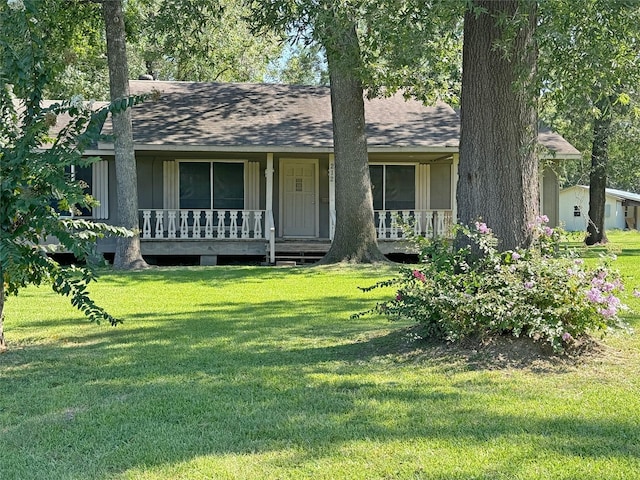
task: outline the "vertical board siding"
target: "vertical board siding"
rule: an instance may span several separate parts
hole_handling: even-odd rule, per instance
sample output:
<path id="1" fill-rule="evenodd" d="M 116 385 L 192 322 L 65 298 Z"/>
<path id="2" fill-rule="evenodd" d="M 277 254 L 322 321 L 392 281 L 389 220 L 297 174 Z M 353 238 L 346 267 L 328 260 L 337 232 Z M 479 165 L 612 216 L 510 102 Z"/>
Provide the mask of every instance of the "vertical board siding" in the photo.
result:
<path id="1" fill-rule="evenodd" d="M 102 160 L 92 164 L 92 174 L 93 180 L 92 195 L 99 203 L 98 207 L 93 208 L 93 218 L 98 219 L 108 219 L 109 214 L 108 189 L 108 178 L 109 174 L 108 169 L 108 161 Z"/>
<path id="2" fill-rule="evenodd" d="M 259 210 L 260 192 L 260 162 L 247 162 L 246 166 L 245 181 L 245 209 L 250 210 Z"/>
<path id="3" fill-rule="evenodd" d="M 163 162 L 163 209 L 179 209 L 179 166 L 177 162 L 172 160 Z"/>

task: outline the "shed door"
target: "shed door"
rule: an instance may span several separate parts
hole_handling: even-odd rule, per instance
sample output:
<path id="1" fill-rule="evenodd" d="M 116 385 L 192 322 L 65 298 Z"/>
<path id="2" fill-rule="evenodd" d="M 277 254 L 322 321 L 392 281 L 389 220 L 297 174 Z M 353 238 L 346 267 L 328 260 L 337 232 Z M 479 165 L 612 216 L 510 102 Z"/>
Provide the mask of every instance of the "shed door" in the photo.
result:
<path id="1" fill-rule="evenodd" d="M 282 235 L 292 237 L 312 237 L 317 235 L 317 184 L 316 180 L 317 160 L 281 160 L 282 224 Z"/>

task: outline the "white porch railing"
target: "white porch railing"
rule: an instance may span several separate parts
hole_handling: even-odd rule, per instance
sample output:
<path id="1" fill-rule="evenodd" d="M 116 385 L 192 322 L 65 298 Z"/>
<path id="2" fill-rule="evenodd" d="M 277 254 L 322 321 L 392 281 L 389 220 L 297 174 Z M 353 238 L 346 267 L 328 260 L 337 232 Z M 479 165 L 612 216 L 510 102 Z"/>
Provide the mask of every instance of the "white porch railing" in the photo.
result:
<path id="1" fill-rule="evenodd" d="M 412 225 L 415 233 L 425 237 L 432 237 L 445 236 L 449 235 L 452 226 L 454 222 L 452 210 L 404 210 L 400 211 L 380 210 L 374 211 L 377 236 L 378 240 L 395 240 L 404 238 L 404 233 L 401 223 Z M 336 215 L 335 211 L 330 210 L 330 223 L 329 227 L 330 239 L 333 240 L 335 231 Z"/>
<path id="2" fill-rule="evenodd" d="M 142 215 L 141 239 L 264 239 L 268 239 L 269 232 L 264 229 L 265 210 L 191 210 L 145 209 L 140 211 Z"/>
<path id="3" fill-rule="evenodd" d="M 377 236 L 379 240 L 394 240 L 404 238 L 404 234 L 402 224 L 411 225 L 415 234 L 425 237 L 439 237 L 449 235 L 454 221 L 452 211 L 450 210 L 406 210 L 398 211 L 380 210 L 374 212 L 377 232 Z"/>

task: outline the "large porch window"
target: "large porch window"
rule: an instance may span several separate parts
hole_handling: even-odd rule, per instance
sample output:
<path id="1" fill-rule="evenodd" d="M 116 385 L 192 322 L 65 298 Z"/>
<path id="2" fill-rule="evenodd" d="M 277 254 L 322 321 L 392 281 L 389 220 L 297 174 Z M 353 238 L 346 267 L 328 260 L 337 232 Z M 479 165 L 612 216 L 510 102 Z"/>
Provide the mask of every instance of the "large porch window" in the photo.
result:
<path id="1" fill-rule="evenodd" d="M 415 185 L 415 175 L 416 177 L 415 165 L 396 165 L 387 164 L 383 165 L 370 165 L 370 173 L 372 188 L 374 210 L 411 210 L 415 209 L 415 200 L 416 196 Z"/>
<path id="2" fill-rule="evenodd" d="M 223 210 L 244 208 L 244 162 L 179 162 L 179 200 L 181 209 L 216 209 Z"/>

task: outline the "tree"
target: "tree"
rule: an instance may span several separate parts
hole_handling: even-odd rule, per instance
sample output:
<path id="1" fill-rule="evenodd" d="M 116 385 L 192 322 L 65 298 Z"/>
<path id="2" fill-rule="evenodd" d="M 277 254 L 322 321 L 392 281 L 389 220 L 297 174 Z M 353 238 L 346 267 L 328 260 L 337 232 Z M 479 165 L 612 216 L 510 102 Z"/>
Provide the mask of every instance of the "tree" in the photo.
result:
<path id="1" fill-rule="evenodd" d="M 112 115 L 114 139 L 114 154 L 115 158 L 118 205 L 118 223 L 135 234 L 129 237 L 121 237 L 117 239 L 114 263 L 114 267 L 118 269 L 135 269 L 148 267 L 141 254 L 139 231 L 137 179 L 137 173 L 132 131 L 131 110 L 126 109 Z M 118 103 L 124 101 L 130 96 L 125 34 L 124 18 L 121 0 L 110 0 L 102 3 L 107 43 L 107 55 L 109 68 L 110 96 L 112 103 Z"/>
<path id="2" fill-rule="evenodd" d="M 70 297 L 72 303 L 93 321 L 107 320 L 114 325 L 119 321 L 95 303 L 88 295 L 87 284 L 96 279 L 90 263 L 83 266 L 63 266 L 48 254 L 61 248 L 72 253 L 81 261 L 88 261 L 92 254 L 95 241 L 106 234 L 127 235 L 127 230 L 64 216 L 59 213 L 95 205 L 93 199 L 84 193 L 83 186 L 67 173 L 71 167 L 88 165 L 96 159 L 83 158 L 83 151 L 99 138 L 102 125 L 109 112 L 108 108 L 95 112 L 77 98 L 43 108 L 42 97 L 46 84 L 52 73 L 43 33 L 47 26 L 38 2 L 13 1 L 0 5 L 0 83 L 0 210 L 0 350 L 6 349 L 4 330 L 4 308 L 7 295 L 16 295 L 24 286 L 50 283 L 56 293 Z M 63 115 L 71 119 L 52 137 L 51 130 Z M 47 246 L 44 241 L 48 237 L 56 237 L 60 245 Z M 114 113 L 121 107 L 109 107 Z"/>
<path id="3" fill-rule="evenodd" d="M 365 125 L 364 98 L 362 83 L 358 73 L 361 63 L 361 58 L 355 24 L 344 18 L 336 17 L 329 25 L 325 25 L 321 34 L 327 55 L 330 77 L 334 151 L 335 159 L 336 224 L 333 243 L 321 263 L 337 263 L 343 261 L 366 263 L 383 261 L 384 257 L 378 248 L 375 227 Z"/>
<path id="4" fill-rule="evenodd" d="M 248 19 L 249 9 L 242 0 L 222 0 L 215 2 L 206 2 L 190 0 L 131 0 L 126 3 L 125 10 L 131 71 L 137 75 L 146 74 L 158 79 L 173 80 L 234 82 L 251 82 L 262 81 L 270 62 L 282 52 L 281 35 L 271 32 L 259 36 L 251 34 Z"/>
<path id="5" fill-rule="evenodd" d="M 459 221 L 463 224 L 471 224 L 479 219 L 490 225 L 501 242 L 500 248 L 504 250 L 526 247 L 532 240 L 529 225 L 534 222 L 538 209 L 538 161 L 536 153 L 537 129 L 536 96 L 534 85 L 537 53 L 534 37 L 536 22 L 536 4 L 532 1 L 505 0 L 500 2 L 477 0 L 465 14 L 462 83 L 460 157 L 457 197 Z"/>
<path id="6" fill-rule="evenodd" d="M 544 87 L 545 112 L 559 112 L 555 115 L 546 115 L 552 125 L 590 152 L 589 172 L 590 194 L 589 220 L 586 242 L 592 244 L 607 241 L 604 227 L 605 203 L 605 189 L 610 168 L 609 158 L 612 151 L 622 153 L 619 144 L 633 144 L 633 125 L 640 117 L 637 86 L 640 82 L 640 3 L 632 1 L 585 0 L 577 3 L 565 0 L 541 3 L 540 45 L 542 53 L 540 60 L 540 72 Z M 624 124 L 624 132 L 616 129 Z"/>
<path id="7" fill-rule="evenodd" d="M 270 67 L 266 76 L 266 81 L 270 83 L 275 83 L 299 85 L 329 85 L 329 78 L 328 67 L 326 63 L 326 56 L 320 44 L 316 43 L 307 44 L 303 41 L 293 41 L 292 44 L 285 48 L 278 62 L 274 62 Z"/>
<path id="8" fill-rule="evenodd" d="M 309 35 L 309 40 L 319 42 L 326 52 L 330 78 L 336 185 L 336 216 L 335 235 L 330 250 L 323 259 L 322 263 L 334 263 L 344 261 L 363 263 L 383 261 L 384 257 L 378 248 L 375 230 L 364 116 L 364 95 L 360 73 L 362 63 L 356 25 L 358 14 L 358 2 L 319 2 L 303 0 L 272 0 L 268 2 L 253 2 L 252 7 L 257 25 L 263 28 L 273 28 L 277 30 L 296 31 L 300 35 Z"/>

